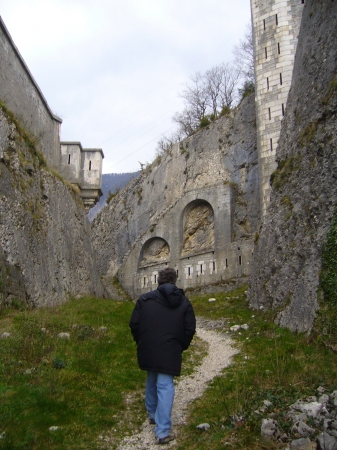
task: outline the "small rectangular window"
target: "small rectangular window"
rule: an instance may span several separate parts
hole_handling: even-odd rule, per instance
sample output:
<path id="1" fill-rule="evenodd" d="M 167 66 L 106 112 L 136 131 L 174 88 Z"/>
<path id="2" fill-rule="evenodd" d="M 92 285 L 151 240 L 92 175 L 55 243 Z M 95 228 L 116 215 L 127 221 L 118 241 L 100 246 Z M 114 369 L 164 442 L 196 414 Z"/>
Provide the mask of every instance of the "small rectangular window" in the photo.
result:
<path id="1" fill-rule="evenodd" d="M 301 0 L 301 3 L 304 4 L 304 0 Z"/>
<path id="2" fill-rule="evenodd" d="M 92 165 L 91 161 L 89 161 L 89 171 L 91 171 L 91 167 Z"/>
<path id="3" fill-rule="evenodd" d="M 213 270 L 215 270 L 215 262 L 213 260 Z"/>
<path id="4" fill-rule="evenodd" d="M 156 284 L 157 280 L 157 275 L 154 275 L 154 281 Z"/>
<path id="5" fill-rule="evenodd" d="M 276 25 L 278 25 L 278 15 L 276 13 Z"/>
<path id="6" fill-rule="evenodd" d="M 268 108 L 268 112 L 269 120 L 271 120 L 271 108 Z"/>
<path id="7" fill-rule="evenodd" d="M 188 267 L 188 275 L 189 277 L 191 272 L 190 271 L 190 267 Z"/>
<path id="8" fill-rule="evenodd" d="M 226 259 L 226 268 L 228 268 L 228 259 Z"/>
<path id="9" fill-rule="evenodd" d="M 201 263 L 200 268 L 200 273 L 203 273 L 203 266 Z"/>
<path id="10" fill-rule="evenodd" d="M 282 73 L 280 73 L 280 85 L 282 85 Z"/>
<path id="11" fill-rule="evenodd" d="M 71 156 L 69 153 L 68 158 L 68 166 L 70 164 Z"/>
<path id="12" fill-rule="evenodd" d="M 266 80 L 267 86 L 268 91 L 269 89 L 269 79 L 267 76 Z"/>
<path id="13" fill-rule="evenodd" d="M 263 20 L 263 25 L 264 31 L 266 28 L 266 22 L 264 18 Z"/>
<path id="14" fill-rule="evenodd" d="M 265 47 L 265 58 L 267 59 L 268 56 L 267 51 L 267 47 Z"/>
<path id="15" fill-rule="evenodd" d="M 178 268 L 176 271 L 177 279 L 178 277 Z"/>
<path id="16" fill-rule="evenodd" d="M 282 102 L 282 116 L 284 116 L 285 112 L 284 105 Z"/>
<path id="17" fill-rule="evenodd" d="M 146 285 L 146 277 L 144 277 L 144 288 Z"/>
<path id="18" fill-rule="evenodd" d="M 270 149 L 272 152 L 273 148 L 272 137 L 271 139 L 270 137 Z"/>
<path id="19" fill-rule="evenodd" d="M 242 265 L 242 258 L 243 257 L 239 256 L 239 265 Z"/>
<path id="20" fill-rule="evenodd" d="M 278 53 L 280 56 L 280 43 L 278 43 Z"/>

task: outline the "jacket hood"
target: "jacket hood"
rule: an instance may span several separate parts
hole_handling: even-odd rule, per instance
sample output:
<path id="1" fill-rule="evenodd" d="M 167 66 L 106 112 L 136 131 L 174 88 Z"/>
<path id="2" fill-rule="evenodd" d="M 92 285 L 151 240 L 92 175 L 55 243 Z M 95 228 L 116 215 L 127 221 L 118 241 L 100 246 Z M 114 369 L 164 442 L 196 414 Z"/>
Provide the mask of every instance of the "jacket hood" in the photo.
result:
<path id="1" fill-rule="evenodd" d="M 168 307 L 173 309 L 179 307 L 184 299 L 184 295 L 182 290 L 178 288 L 173 284 L 169 283 L 164 283 L 166 284 L 159 285 L 157 289 L 165 301 L 165 305 Z"/>

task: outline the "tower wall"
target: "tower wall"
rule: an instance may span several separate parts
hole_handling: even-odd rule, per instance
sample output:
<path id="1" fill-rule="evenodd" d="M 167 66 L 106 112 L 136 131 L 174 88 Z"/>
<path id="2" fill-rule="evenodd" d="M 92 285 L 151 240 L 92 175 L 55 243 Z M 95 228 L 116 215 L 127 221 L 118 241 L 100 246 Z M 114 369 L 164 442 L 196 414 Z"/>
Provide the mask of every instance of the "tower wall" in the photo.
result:
<path id="1" fill-rule="evenodd" d="M 262 217 L 265 213 L 270 199 L 270 175 L 276 168 L 275 156 L 281 127 L 281 122 L 285 111 L 288 94 L 290 87 L 298 36 L 304 4 L 304 0 L 251 0 L 252 21 L 253 29 L 256 90 L 257 138 L 259 165 L 261 210 Z"/>

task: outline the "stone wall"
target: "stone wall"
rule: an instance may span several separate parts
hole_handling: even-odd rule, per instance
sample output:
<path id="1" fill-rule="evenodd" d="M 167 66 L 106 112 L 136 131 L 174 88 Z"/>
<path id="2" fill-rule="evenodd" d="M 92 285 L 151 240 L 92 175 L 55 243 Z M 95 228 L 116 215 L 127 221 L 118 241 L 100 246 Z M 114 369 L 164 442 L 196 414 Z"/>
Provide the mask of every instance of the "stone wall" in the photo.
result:
<path id="1" fill-rule="evenodd" d="M 337 2 L 308 0 L 305 4 L 296 55 L 292 83 L 276 156 L 278 167 L 271 177 L 272 183 L 271 202 L 266 214 L 254 255 L 253 271 L 249 293 L 250 304 L 255 307 L 276 308 L 281 310 L 277 316 L 277 322 L 293 330 L 304 331 L 310 330 L 313 324 L 318 306 L 317 292 L 321 267 L 322 248 L 331 224 L 331 220 L 337 201 L 337 160 L 336 156 L 337 140 L 336 114 L 337 110 L 337 48 L 335 44 L 337 29 Z"/>
<path id="2" fill-rule="evenodd" d="M 48 169 L 43 159 L 22 129 L 15 125 L 7 111 L 1 108 L 0 113 L 0 284 L 0 305 L 9 305 L 15 301 L 20 301 L 32 306 L 50 306 L 66 301 L 70 295 L 103 295 L 93 255 L 89 224 L 80 197 L 73 187 Z"/>
<path id="3" fill-rule="evenodd" d="M 0 59 L 1 63 L 0 76 L 0 98 L 12 112 L 29 133 L 36 139 L 36 143 L 38 148 L 46 158 L 49 166 L 57 170 L 59 169 L 60 159 L 60 127 L 62 120 L 53 114 L 46 100 L 34 79 L 13 41 L 5 25 L 0 16 Z"/>
<path id="4" fill-rule="evenodd" d="M 276 169 L 275 155 L 278 142 L 282 119 L 285 112 L 288 94 L 290 88 L 298 35 L 304 3 L 302 0 L 251 0 L 252 20 L 253 27 L 256 91 L 257 129 L 261 206 L 262 215 L 264 215 L 270 199 L 270 187 L 269 180 L 271 173 Z"/>
<path id="5" fill-rule="evenodd" d="M 60 130 L 62 120 L 53 114 L 46 100 L 14 43 L 0 16 L 0 99 L 12 113 L 29 134 L 34 138 L 36 147 L 45 157 L 49 166 L 60 173 L 70 182 L 79 186 L 85 207 L 89 210 L 97 202 L 102 194 L 101 190 L 103 153 L 101 149 L 83 149 L 80 143 L 75 143 L 78 149 L 70 151 L 74 157 L 69 160 L 69 154 L 64 155 L 64 149 L 60 149 Z M 76 163 L 79 158 L 79 164 Z M 70 147 L 65 145 L 62 147 Z"/>
<path id="6" fill-rule="evenodd" d="M 94 221 L 92 227 L 93 242 L 96 252 L 100 274 L 111 277 L 117 273 L 125 289 L 134 297 L 156 287 L 158 271 L 165 266 L 174 267 L 178 273 L 178 284 L 184 288 L 207 285 L 250 274 L 254 233 L 259 227 L 259 199 L 254 97 L 250 96 L 228 117 L 223 117 L 185 140 L 160 157 L 116 196 Z"/>

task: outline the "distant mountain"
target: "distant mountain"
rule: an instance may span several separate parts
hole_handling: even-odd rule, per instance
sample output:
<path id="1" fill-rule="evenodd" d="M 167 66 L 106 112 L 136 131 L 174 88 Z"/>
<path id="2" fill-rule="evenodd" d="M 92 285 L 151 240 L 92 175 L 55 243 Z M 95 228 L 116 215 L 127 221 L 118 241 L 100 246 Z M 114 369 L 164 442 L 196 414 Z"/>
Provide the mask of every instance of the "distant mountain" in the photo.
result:
<path id="1" fill-rule="evenodd" d="M 137 172 L 127 173 L 120 173 L 102 174 L 102 189 L 103 195 L 100 199 L 98 203 L 92 208 L 90 210 L 88 214 L 88 218 L 91 223 L 96 216 L 106 204 L 106 200 L 110 193 L 114 193 L 117 189 L 121 189 L 128 184 L 130 180 L 137 177 L 140 173 L 138 170 Z"/>

